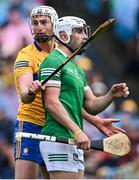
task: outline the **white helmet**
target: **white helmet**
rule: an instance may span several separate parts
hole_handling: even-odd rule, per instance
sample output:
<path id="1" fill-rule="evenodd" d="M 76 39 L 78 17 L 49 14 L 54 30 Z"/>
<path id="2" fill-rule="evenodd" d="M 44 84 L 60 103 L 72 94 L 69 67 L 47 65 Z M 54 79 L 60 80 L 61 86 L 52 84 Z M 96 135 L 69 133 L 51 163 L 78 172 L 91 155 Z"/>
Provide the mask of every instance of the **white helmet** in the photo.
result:
<path id="1" fill-rule="evenodd" d="M 89 36 L 90 30 L 89 25 L 88 27 L 85 21 L 85 20 L 82 19 L 77 17 L 71 16 L 64 16 L 66 17 L 59 18 L 56 23 L 54 27 L 54 32 L 55 34 L 58 38 L 59 39 L 63 42 L 67 44 L 68 42 L 69 44 L 70 39 L 71 34 L 72 36 L 72 30 L 75 28 L 85 28 L 85 33 L 86 31 L 87 36 Z M 61 39 L 60 36 L 60 32 L 62 31 L 66 32 L 66 33 L 68 37 L 67 41 L 66 42 Z"/>
<path id="2" fill-rule="evenodd" d="M 30 16 L 30 20 L 33 16 L 42 15 L 51 17 L 51 23 L 52 21 L 53 25 L 58 18 L 58 15 L 56 11 L 53 7 L 47 6 L 38 6 L 36 7 L 31 11 Z"/>
<path id="3" fill-rule="evenodd" d="M 51 20 L 52 24 L 53 22 L 53 29 L 55 25 L 55 24 L 58 19 L 58 15 L 56 11 L 53 7 L 47 6 L 38 6 L 36 7 L 32 10 L 30 14 L 29 21 L 31 32 L 33 34 L 34 34 L 32 24 L 32 18 L 35 16 L 39 16 L 37 15 L 41 16 L 39 15 L 48 16 L 52 19 Z"/>

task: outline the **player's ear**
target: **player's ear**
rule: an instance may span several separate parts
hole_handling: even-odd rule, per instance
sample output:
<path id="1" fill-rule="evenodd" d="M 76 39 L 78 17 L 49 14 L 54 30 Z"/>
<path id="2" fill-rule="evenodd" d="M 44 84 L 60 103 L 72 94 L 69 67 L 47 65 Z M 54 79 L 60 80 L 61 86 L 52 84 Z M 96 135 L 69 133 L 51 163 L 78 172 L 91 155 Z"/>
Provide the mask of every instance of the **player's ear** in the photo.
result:
<path id="1" fill-rule="evenodd" d="M 60 33 L 60 39 L 64 40 L 62 41 L 67 41 L 68 37 L 66 33 L 63 31 L 61 32 Z"/>

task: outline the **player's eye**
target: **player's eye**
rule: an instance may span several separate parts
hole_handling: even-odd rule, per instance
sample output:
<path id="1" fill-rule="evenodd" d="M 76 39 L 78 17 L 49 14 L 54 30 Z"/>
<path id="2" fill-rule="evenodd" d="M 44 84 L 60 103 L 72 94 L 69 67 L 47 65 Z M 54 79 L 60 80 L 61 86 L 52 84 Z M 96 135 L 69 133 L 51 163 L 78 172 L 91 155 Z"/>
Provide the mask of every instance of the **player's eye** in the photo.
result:
<path id="1" fill-rule="evenodd" d="M 38 22 L 37 21 L 33 21 L 32 24 L 32 25 L 37 26 L 38 26 Z"/>
<path id="2" fill-rule="evenodd" d="M 49 22 L 45 21 L 42 21 L 43 24 L 47 24 Z"/>
<path id="3" fill-rule="evenodd" d="M 79 29 L 78 31 L 79 33 L 83 33 L 85 31 L 83 29 Z"/>
<path id="4" fill-rule="evenodd" d="M 41 23 L 43 25 L 47 25 L 47 21 L 46 20 L 42 20 Z"/>
<path id="5" fill-rule="evenodd" d="M 84 29 L 80 28 L 76 28 L 78 29 L 75 29 L 75 33 L 76 32 L 80 34 L 84 32 Z"/>

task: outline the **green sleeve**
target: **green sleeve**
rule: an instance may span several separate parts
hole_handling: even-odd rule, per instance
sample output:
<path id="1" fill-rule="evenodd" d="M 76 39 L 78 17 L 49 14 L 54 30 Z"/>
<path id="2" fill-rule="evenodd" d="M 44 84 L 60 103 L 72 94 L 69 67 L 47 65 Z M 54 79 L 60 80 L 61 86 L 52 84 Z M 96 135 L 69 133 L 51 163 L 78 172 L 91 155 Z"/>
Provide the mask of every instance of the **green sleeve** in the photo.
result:
<path id="1" fill-rule="evenodd" d="M 47 58 L 46 57 L 40 67 L 39 74 L 39 79 L 41 82 L 48 78 L 62 63 L 59 58 L 55 56 L 50 54 Z M 47 83 L 48 83 L 48 82 L 53 84 L 54 82 L 55 86 L 57 83 L 57 85 L 61 84 L 61 80 L 60 71 L 56 73 Z"/>

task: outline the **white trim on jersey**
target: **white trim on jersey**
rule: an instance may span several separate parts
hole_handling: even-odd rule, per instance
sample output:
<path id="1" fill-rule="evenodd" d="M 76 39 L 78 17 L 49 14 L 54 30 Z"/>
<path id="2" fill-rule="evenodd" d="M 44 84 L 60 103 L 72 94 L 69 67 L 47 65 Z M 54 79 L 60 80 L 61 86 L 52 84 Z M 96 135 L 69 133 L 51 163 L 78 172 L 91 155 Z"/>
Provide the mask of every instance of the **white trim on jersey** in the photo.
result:
<path id="1" fill-rule="evenodd" d="M 60 49 L 58 48 L 54 48 L 63 54 L 66 58 L 68 57 L 67 54 Z"/>
<path id="2" fill-rule="evenodd" d="M 87 86 L 84 87 L 84 91 L 88 90 L 89 88 L 88 84 Z"/>
<path id="3" fill-rule="evenodd" d="M 45 83 L 45 87 L 52 87 L 50 86 L 57 87 L 61 87 L 61 82 L 59 81 L 53 80 L 49 80 L 49 81 Z M 42 81 L 43 81 L 43 80 L 42 79 Z"/>

